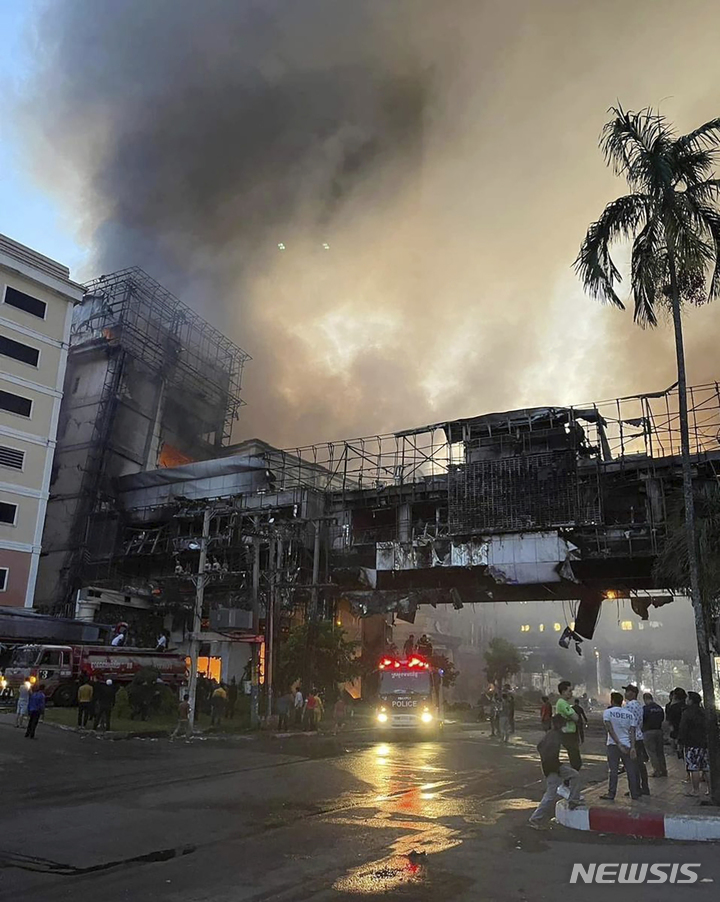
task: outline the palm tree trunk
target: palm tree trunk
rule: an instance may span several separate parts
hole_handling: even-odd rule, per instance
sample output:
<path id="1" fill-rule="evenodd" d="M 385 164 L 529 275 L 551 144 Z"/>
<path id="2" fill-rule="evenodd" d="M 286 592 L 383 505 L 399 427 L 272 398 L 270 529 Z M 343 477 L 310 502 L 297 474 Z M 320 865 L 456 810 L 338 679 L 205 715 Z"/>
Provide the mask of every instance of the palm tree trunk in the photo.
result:
<path id="1" fill-rule="evenodd" d="M 679 290 L 673 254 L 669 253 L 669 269 L 672 299 L 672 310 L 676 349 L 682 470 L 686 536 L 691 596 L 693 605 L 701 680 L 707 727 L 711 793 L 714 804 L 720 804 L 720 739 L 718 727 L 712 660 L 709 642 L 706 608 L 701 589 L 690 445 L 685 358 Z"/>

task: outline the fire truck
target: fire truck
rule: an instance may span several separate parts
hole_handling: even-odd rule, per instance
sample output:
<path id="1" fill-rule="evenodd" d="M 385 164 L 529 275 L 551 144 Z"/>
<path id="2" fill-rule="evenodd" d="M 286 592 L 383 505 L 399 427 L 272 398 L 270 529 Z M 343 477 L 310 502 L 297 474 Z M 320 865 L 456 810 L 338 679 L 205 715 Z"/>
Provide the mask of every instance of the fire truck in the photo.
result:
<path id="1" fill-rule="evenodd" d="M 375 725 L 381 733 L 393 731 L 414 731 L 423 735 L 438 735 L 443 728 L 442 672 L 433 666 L 431 662 L 417 654 L 405 659 L 383 657 L 379 663 L 379 684 L 377 708 L 375 714 Z"/>
<path id="2" fill-rule="evenodd" d="M 5 670 L 5 679 L 9 687 L 16 691 L 25 680 L 33 684 L 45 684 L 45 695 L 57 706 L 68 706 L 76 703 L 79 678 L 84 675 L 90 679 L 111 679 L 118 684 L 128 684 L 137 672 L 145 668 L 151 668 L 158 671 L 160 680 L 176 690 L 187 680 L 186 658 L 179 654 L 127 647 L 76 645 L 31 644 L 15 647 L 9 665 Z"/>

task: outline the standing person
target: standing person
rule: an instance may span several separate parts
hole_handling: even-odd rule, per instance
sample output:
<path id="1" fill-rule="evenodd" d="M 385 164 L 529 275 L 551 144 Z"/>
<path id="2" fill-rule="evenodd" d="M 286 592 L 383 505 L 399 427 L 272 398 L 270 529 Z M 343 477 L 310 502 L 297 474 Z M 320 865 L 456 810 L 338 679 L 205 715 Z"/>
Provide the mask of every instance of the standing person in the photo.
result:
<path id="1" fill-rule="evenodd" d="M 45 684 L 40 684 L 31 692 L 28 702 L 28 707 L 29 717 L 25 737 L 34 739 L 38 723 L 41 717 L 44 717 L 46 702 L 46 697 L 44 692 Z"/>
<path id="2" fill-rule="evenodd" d="M 673 747 L 679 759 L 683 759 L 683 752 L 678 740 L 679 729 L 682 715 L 686 705 L 687 694 L 684 689 L 680 687 L 676 687 L 671 693 L 670 700 L 666 708 L 666 720 L 670 728 L 670 736 Z"/>
<path id="3" fill-rule="evenodd" d="M 94 729 L 99 730 L 101 725 L 108 732 L 111 728 L 111 713 L 115 703 L 115 690 L 112 679 L 108 678 L 105 682 L 99 681 L 94 689 L 95 712 Z"/>
<path id="4" fill-rule="evenodd" d="M 578 716 L 577 726 L 579 739 L 580 744 L 584 743 L 585 733 L 585 728 L 588 724 L 588 719 L 584 709 L 581 704 L 580 699 L 576 698 L 572 707 L 575 712 Z"/>
<path id="5" fill-rule="evenodd" d="M 603 712 L 603 721 L 607 732 L 606 749 L 609 772 L 608 792 L 600 798 L 604 800 L 613 801 L 616 795 L 620 761 L 624 765 L 631 797 L 635 800 L 641 799 L 640 782 L 636 764 L 635 733 L 636 716 L 633 711 L 623 706 L 623 695 L 618 692 L 611 692 L 610 707 Z"/>
<path id="6" fill-rule="evenodd" d="M 563 744 L 562 730 L 566 722 L 562 715 L 554 715 L 551 720 L 550 729 L 537 746 L 546 783 L 545 791 L 540 803 L 529 819 L 528 824 L 535 829 L 543 829 L 547 820 L 553 816 L 558 790 L 565 782 L 569 782 L 568 806 L 573 810 L 583 804 L 580 797 L 580 774 L 567 764 L 560 762 L 560 750 Z"/>
<path id="7" fill-rule="evenodd" d="M 507 696 L 508 706 L 509 730 L 511 734 L 515 732 L 515 698 L 510 684 L 506 684 L 504 688 L 504 692 Z"/>
<path id="8" fill-rule="evenodd" d="M 552 721 L 553 715 L 552 708 L 548 696 L 541 696 L 540 719 L 542 729 L 547 732 L 552 729 Z"/>
<path id="9" fill-rule="evenodd" d="M 238 697 L 238 685 L 235 677 L 233 676 L 229 685 L 227 693 L 227 705 L 226 718 L 233 719 Z"/>
<path id="10" fill-rule="evenodd" d="M 503 692 L 501 700 L 499 719 L 499 734 L 502 741 L 508 743 L 511 732 L 511 703 L 509 693 Z"/>
<path id="11" fill-rule="evenodd" d="M 290 712 L 293 705 L 294 698 L 291 692 L 286 692 L 278 697 L 276 709 L 278 714 L 278 731 L 283 732 L 287 731 L 289 727 Z"/>
<path id="12" fill-rule="evenodd" d="M 643 705 L 638 701 L 638 688 L 633 683 L 623 688 L 625 692 L 625 707 L 632 712 L 635 719 L 635 741 L 637 770 L 640 780 L 641 794 L 650 796 L 647 767 L 648 756 L 644 744 L 644 736 L 642 728 L 644 713 Z"/>
<path id="13" fill-rule="evenodd" d="M 678 739 L 680 744 L 684 751 L 685 765 L 690 777 L 690 791 L 685 794 L 694 798 L 699 795 L 700 784 L 703 774 L 707 784 L 707 775 L 709 768 L 707 733 L 705 721 L 705 713 L 701 703 L 701 696 L 696 691 L 688 691 L 687 696 L 687 704 L 683 711 L 680 723 Z"/>
<path id="14" fill-rule="evenodd" d="M 157 638 L 156 643 L 156 651 L 161 652 L 166 652 L 169 647 L 170 638 L 170 634 L 168 630 L 164 629 L 161 633 Z"/>
<path id="15" fill-rule="evenodd" d="M 410 634 L 405 642 L 403 646 L 403 652 L 405 657 L 408 658 L 412 656 L 415 651 L 415 639 L 414 634 Z"/>
<path id="16" fill-rule="evenodd" d="M 16 717 L 15 728 L 24 726 L 24 721 L 29 712 L 28 708 L 31 691 L 31 683 L 26 679 L 20 686 L 18 692 L 18 699 L 16 707 Z"/>
<path id="17" fill-rule="evenodd" d="M 180 735 L 184 734 L 186 739 L 190 739 L 191 735 L 189 715 L 190 711 L 189 694 L 185 693 L 182 700 L 178 706 L 178 719 L 176 727 L 170 737 L 171 742 Z"/>
<path id="18" fill-rule="evenodd" d="M 126 623 L 120 623 L 117 627 L 116 633 L 111 642 L 112 647 L 122 647 L 126 645 L 128 628 Z"/>
<path id="19" fill-rule="evenodd" d="M 651 777 L 667 777 L 667 764 L 665 759 L 663 725 L 665 714 L 663 708 L 655 702 L 651 693 L 643 693 L 643 723 L 642 728 L 645 748 L 652 766 Z"/>
<path id="20" fill-rule="evenodd" d="M 82 729 L 86 728 L 92 714 L 93 696 L 94 692 L 93 687 L 85 674 L 81 679 L 77 694 L 78 706 L 78 711 L 77 724 L 78 728 Z"/>
<path id="21" fill-rule="evenodd" d="M 336 734 L 344 729 L 347 715 L 347 705 L 342 693 L 335 703 L 333 710 L 334 732 Z"/>
<path id="22" fill-rule="evenodd" d="M 578 716 L 572 707 L 571 700 L 573 698 L 572 685 L 569 681 L 563 680 L 558 683 L 558 698 L 555 708 L 555 713 L 560 715 L 564 718 L 565 724 L 562 731 L 563 745 L 567 753 L 570 766 L 575 770 L 579 771 L 582 766 L 582 759 L 579 748 L 579 742 L 577 728 Z"/>
<path id="23" fill-rule="evenodd" d="M 431 642 L 427 635 L 423 633 L 420 638 L 417 645 L 417 653 L 427 658 L 432 657 L 433 651 L 433 647 Z"/>
<path id="24" fill-rule="evenodd" d="M 296 729 L 301 729 L 302 725 L 304 708 L 304 698 L 300 686 L 295 689 L 293 708 L 294 714 L 294 725 Z"/>
<path id="25" fill-rule="evenodd" d="M 211 726 L 220 725 L 224 716 L 227 699 L 227 693 L 222 682 L 213 691 L 211 697 Z"/>
<path id="26" fill-rule="evenodd" d="M 499 736 L 501 735 L 500 726 L 500 720 L 502 712 L 502 702 L 501 693 L 495 692 L 492 698 L 490 710 L 490 715 L 491 737 Z"/>

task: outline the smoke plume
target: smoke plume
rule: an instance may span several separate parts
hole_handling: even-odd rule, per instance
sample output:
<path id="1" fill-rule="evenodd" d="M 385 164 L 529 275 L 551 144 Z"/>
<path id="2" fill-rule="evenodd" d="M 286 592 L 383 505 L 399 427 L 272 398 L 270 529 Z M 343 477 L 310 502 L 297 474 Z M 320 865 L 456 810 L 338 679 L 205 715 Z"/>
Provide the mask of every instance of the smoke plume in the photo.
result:
<path id="1" fill-rule="evenodd" d="M 448 418 L 532 404 L 577 402 L 661 388 L 675 381 L 669 330 L 641 332 L 626 315 L 600 307 L 583 295 L 570 268 L 587 225 L 626 186 L 606 170 L 596 145 L 607 107 L 618 98 L 630 109 L 658 103 L 682 131 L 719 114 L 714 87 L 720 64 L 715 48 L 717 8 L 713 0 L 679 4 L 665 0 L 604 0 L 600 3 L 470 0 L 153 0 L 44 0 L 33 22 L 37 69 L 28 81 L 21 112 L 30 165 L 43 185 L 61 194 L 94 252 L 86 276 L 135 264 L 142 266 L 252 354 L 237 440 L 255 434 L 282 445 L 394 430 Z M 716 310 L 694 310 L 687 331 L 691 379 L 714 379 Z"/>

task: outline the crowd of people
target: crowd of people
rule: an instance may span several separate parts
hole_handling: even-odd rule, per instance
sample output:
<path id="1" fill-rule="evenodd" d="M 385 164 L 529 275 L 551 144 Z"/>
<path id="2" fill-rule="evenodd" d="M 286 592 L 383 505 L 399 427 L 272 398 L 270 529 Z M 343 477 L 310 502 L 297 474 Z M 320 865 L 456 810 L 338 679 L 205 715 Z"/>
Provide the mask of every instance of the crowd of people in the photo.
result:
<path id="1" fill-rule="evenodd" d="M 278 716 L 278 731 L 285 732 L 293 729 L 308 732 L 318 731 L 319 725 L 325 714 L 325 700 L 323 694 L 314 687 L 306 691 L 299 685 L 280 694 L 276 701 L 275 712 Z M 349 710 L 345 697 L 342 693 L 334 704 L 332 710 L 332 715 L 335 734 L 345 729 Z"/>
<path id="2" fill-rule="evenodd" d="M 602 716 L 605 733 L 608 780 L 607 792 L 600 798 L 606 801 L 615 801 L 620 773 L 625 773 L 628 789 L 624 794 L 636 802 L 651 793 L 649 778 L 668 778 L 665 748 L 667 735 L 673 752 L 685 765 L 688 797 L 698 797 L 704 782 L 708 793 L 708 753 L 705 715 L 699 693 L 678 688 L 673 690 L 665 709 L 646 691 L 640 699 L 637 685 L 629 684 L 610 694 L 610 701 Z M 587 716 L 579 698 L 573 698 L 572 683 L 562 680 L 558 685 L 558 697 L 553 708 L 547 695 L 542 697 L 540 719 L 545 735 L 538 745 L 546 786 L 542 800 L 528 821 L 533 828 L 542 828 L 552 815 L 558 794 L 565 795 L 571 809 L 583 804 L 581 793 L 582 747 Z M 567 763 L 560 760 L 561 749 L 566 751 Z"/>

